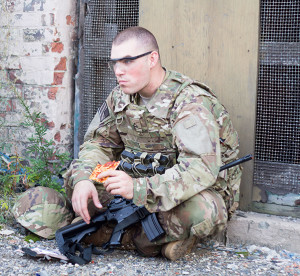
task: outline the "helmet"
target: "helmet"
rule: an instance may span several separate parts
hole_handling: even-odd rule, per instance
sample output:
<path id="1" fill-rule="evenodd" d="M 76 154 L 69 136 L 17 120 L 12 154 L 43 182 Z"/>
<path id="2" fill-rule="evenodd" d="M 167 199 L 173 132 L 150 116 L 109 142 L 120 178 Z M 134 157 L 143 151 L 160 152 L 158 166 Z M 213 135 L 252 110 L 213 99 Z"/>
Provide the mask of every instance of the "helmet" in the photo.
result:
<path id="1" fill-rule="evenodd" d="M 12 212 L 17 221 L 23 226 L 35 234 L 44 238 L 51 239 L 55 237 L 55 233 L 58 229 L 71 223 L 73 218 L 73 214 L 70 203 L 68 201 L 62 194 L 50 188 L 40 186 L 29 189 L 18 197 L 12 209 Z"/>

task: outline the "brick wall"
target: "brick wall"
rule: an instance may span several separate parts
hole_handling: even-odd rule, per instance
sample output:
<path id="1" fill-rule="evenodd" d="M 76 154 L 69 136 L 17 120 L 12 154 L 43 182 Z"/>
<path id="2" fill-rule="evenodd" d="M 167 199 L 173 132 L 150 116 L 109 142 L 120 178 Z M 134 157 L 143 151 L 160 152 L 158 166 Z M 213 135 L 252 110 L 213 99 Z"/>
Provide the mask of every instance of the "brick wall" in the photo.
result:
<path id="1" fill-rule="evenodd" d="M 55 0 L 1 0 L 0 14 L 0 121 L 6 125 L 0 128 L 0 140 L 6 140 L 14 145 L 16 149 L 11 150 L 21 153 L 26 145 L 26 138 L 31 135 L 31 130 L 21 128 L 19 124 L 23 117 L 23 109 L 15 95 L 8 87 L 9 82 L 14 83 L 16 90 L 33 110 L 41 112 L 49 122 L 48 139 L 53 138 L 56 144 L 72 152 L 72 120 L 73 116 L 72 112 L 74 88 L 74 81 L 76 54 L 76 1 L 66 0 L 61 1 Z"/>

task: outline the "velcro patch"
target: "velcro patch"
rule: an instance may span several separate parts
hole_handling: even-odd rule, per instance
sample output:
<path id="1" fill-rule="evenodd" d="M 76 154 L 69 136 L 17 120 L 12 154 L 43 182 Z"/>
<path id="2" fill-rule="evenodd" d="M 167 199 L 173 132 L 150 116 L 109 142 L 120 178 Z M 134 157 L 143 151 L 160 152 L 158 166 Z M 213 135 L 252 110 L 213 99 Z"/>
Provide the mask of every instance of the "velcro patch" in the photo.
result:
<path id="1" fill-rule="evenodd" d="M 207 129 L 203 123 L 198 117 L 194 115 L 190 115 L 190 116 L 179 121 L 175 126 L 175 131 L 176 135 L 179 139 L 183 148 L 191 153 L 198 155 L 209 153 L 213 151 L 212 143 Z"/>
<path id="2" fill-rule="evenodd" d="M 185 120 L 184 121 L 183 123 L 185 128 L 188 129 L 196 125 L 197 124 L 194 118 L 190 117 L 192 118 L 189 118 Z"/>

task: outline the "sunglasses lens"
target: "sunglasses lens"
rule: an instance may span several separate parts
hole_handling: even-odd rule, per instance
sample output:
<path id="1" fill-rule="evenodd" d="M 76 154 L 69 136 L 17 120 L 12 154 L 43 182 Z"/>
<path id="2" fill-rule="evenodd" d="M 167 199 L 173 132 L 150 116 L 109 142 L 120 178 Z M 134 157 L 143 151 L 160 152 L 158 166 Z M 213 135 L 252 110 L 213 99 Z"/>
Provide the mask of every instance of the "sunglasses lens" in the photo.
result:
<path id="1" fill-rule="evenodd" d="M 113 71 L 114 71 L 114 67 L 116 63 L 115 61 L 109 61 L 108 63 L 108 67 Z"/>

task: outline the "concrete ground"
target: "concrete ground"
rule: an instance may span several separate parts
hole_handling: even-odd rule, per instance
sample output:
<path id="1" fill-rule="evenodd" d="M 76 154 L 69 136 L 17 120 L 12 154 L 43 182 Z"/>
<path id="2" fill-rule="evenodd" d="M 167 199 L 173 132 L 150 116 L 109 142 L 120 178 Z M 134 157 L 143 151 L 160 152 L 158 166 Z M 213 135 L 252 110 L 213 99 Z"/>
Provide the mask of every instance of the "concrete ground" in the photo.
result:
<path id="1" fill-rule="evenodd" d="M 247 245 L 256 244 L 254 245 L 265 246 L 277 250 L 283 249 L 295 253 L 300 253 L 300 219 L 270 215 L 258 213 L 238 211 L 228 224 L 227 243 L 231 244 L 235 244 L 237 243 Z"/>

